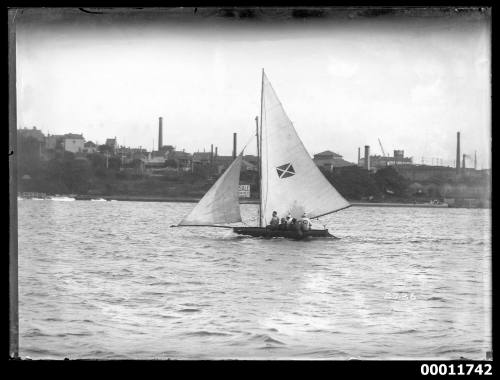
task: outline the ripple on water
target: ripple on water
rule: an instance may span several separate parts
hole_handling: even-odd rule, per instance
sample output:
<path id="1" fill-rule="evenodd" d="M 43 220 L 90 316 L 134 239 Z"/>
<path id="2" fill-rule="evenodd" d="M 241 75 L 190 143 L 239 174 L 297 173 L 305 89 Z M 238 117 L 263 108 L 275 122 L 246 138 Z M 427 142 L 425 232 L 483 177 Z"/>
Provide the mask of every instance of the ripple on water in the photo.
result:
<path id="1" fill-rule="evenodd" d="M 254 342 L 265 343 L 272 344 L 285 345 L 285 343 L 273 338 L 269 335 L 265 334 L 256 334 L 252 336 L 247 340 Z"/>
<path id="2" fill-rule="evenodd" d="M 186 313 L 194 313 L 201 312 L 201 310 L 200 309 L 192 308 L 183 308 L 185 309 L 180 309 L 179 312 Z"/>
<path id="3" fill-rule="evenodd" d="M 351 208 L 321 219 L 342 239 L 301 242 L 287 240 L 243 237 L 221 229 L 170 229 L 195 205 L 183 203 L 126 202 L 19 202 L 19 249 L 20 351 L 33 357 L 118 359 L 123 358 L 206 358 L 225 357 L 246 358 L 342 359 L 357 358 L 454 358 L 479 356 L 478 347 L 491 350 L 491 338 L 486 336 L 490 329 L 491 301 L 480 296 L 492 293 L 489 278 L 491 254 L 490 242 L 491 224 L 489 211 L 460 209 Z M 241 205 L 242 219 L 247 221 L 257 216 L 258 206 Z M 383 298 L 386 291 L 401 296 L 414 293 L 418 299 L 403 301 Z"/>
<path id="4" fill-rule="evenodd" d="M 231 336 L 231 334 L 219 332 L 215 332 L 200 330 L 202 331 L 195 331 L 191 332 L 183 333 L 183 335 L 188 336 L 209 337 L 210 336 Z"/>

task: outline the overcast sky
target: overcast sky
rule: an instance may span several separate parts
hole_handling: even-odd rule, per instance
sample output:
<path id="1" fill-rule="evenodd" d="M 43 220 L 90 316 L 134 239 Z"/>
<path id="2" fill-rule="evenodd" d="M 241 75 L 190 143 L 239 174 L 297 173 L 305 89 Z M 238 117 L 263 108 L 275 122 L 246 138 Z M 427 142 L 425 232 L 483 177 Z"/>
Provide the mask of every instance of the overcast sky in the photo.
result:
<path id="1" fill-rule="evenodd" d="M 36 126 L 51 134 L 82 133 L 86 139 L 103 143 L 106 138 L 117 136 L 120 145 L 150 148 L 157 145 L 158 117 L 164 117 L 164 143 L 189 152 L 210 150 L 210 143 L 219 147 L 219 154 L 231 155 L 232 133 L 237 131 L 239 149 L 255 132 L 255 118 L 260 112 L 261 69 L 263 68 L 307 149 L 312 154 L 328 149 L 343 155 L 346 160 L 357 162 L 357 148 L 370 144 L 372 153 L 380 154 L 379 137 L 387 153 L 401 148 L 419 164 L 422 157 L 435 157 L 450 161 L 455 159 L 456 131 L 462 132 L 462 152 L 472 155 L 477 151 L 479 168 L 490 167 L 491 94 L 490 89 L 490 18 L 479 13 L 420 17 L 401 16 L 357 17 L 326 17 L 316 20 L 222 18 L 185 10 L 186 17 L 149 11 L 134 14 L 90 14 L 75 10 L 56 13 L 48 10 L 46 16 L 23 11 L 17 15 L 17 66 L 18 128 Z M 255 153 L 254 139 L 247 149 L 247 153 Z"/>

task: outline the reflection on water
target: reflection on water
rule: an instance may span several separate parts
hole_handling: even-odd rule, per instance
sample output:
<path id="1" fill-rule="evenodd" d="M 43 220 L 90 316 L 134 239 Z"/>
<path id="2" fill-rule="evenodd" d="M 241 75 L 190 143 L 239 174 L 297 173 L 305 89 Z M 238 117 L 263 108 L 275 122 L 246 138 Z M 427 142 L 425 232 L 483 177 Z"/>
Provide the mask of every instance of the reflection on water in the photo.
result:
<path id="1" fill-rule="evenodd" d="M 171 228 L 195 205 L 186 203 L 118 202 L 62 202 L 21 200 L 19 209 L 20 354 L 34 358 L 242 358 L 349 359 L 459 358 L 484 359 L 491 346 L 490 210 L 456 209 L 374 208 L 354 207 L 321 219 L 340 240 L 319 239 L 308 241 L 250 238 L 235 235 L 228 229 L 194 228 Z M 256 217 L 257 205 L 242 205 L 242 216 L 248 222 Z"/>

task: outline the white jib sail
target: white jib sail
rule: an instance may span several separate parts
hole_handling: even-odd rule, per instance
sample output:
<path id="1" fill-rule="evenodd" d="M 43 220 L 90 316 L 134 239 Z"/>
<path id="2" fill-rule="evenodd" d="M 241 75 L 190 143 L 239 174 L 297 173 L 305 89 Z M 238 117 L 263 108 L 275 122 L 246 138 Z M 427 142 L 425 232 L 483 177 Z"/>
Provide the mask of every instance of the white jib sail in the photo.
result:
<path id="1" fill-rule="evenodd" d="M 262 121 L 262 181 L 261 190 L 262 226 L 268 225 L 273 211 L 277 211 L 279 218 L 283 217 L 290 213 L 292 217 L 299 218 L 305 211 L 308 217 L 312 218 L 334 212 L 350 206 L 348 202 L 342 197 L 323 175 L 312 160 L 290 121 L 265 74 L 263 74 Z"/>
<path id="2" fill-rule="evenodd" d="M 184 226 L 193 225 L 211 225 L 227 223 L 240 222 L 241 220 L 238 192 L 239 179 L 242 157 L 240 154 L 226 170 L 223 174 L 214 184 L 194 208 L 179 224 Z"/>

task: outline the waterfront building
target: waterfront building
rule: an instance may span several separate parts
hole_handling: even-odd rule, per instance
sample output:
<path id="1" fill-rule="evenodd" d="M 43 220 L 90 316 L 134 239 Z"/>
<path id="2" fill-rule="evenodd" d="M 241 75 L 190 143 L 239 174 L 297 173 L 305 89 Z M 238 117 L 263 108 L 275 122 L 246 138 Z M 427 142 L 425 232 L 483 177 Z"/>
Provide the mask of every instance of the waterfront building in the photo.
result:
<path id="1" fill-rule="evenodd" d="M 329 150 L 327 150 L 320 153 L 314 155 L 313 161 L 315 162 L 318 167 L 331 171 L 335 168 L 349 166 L 354 166 L 355 164 L 347 161 L 343 159 L 343 156 Z"/>
<path id="2" fill-rule="evenodd" d="M 114 138 L 107 138 L 105 144 L 107 146 L 111 148 L 113 153 L 114 154 L 118 146 L 117 145 L 117 141 L 116 137 Z"/>
<path id="3" fill-rule="evenodd" d="M 85 141 L 82 134 L 77 134 L 70 133 L 63 135 L 63 147 L 65 151 L 68 151 L 74 153 L 83 152 L 84 147 L 84 143 Z"/>
<path id="4" fill-rule="evenodd" d="M 97 151 L 97 145 L 91 141 L 88 141 L 84 143 L 83 153 L 91 154 L 92 153 L 96 153 Z"/>
<path id="5" fill-rule="evenodd" d="M 49 149 L 54 150 L 60 148 L 60 149 L 64 148 L 62 143 L 64 138 L 63 135 L 51 135 L 49 133 L 45 139 L 45 147 L 48 151 Z"/>
<path id="6" fill-rule="evenodd" d="M 38 129 L 34 126 L 33 125 L 32 129 L 25 128 L 16 130 L 18 131 L 18 136 L 24 137 L 26 138 L 31 137 L 37 140 L 42 143 L 46 142 L 45 141 L 45 135 Z"/>

